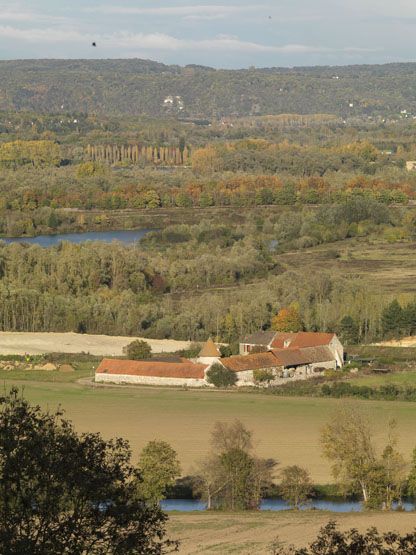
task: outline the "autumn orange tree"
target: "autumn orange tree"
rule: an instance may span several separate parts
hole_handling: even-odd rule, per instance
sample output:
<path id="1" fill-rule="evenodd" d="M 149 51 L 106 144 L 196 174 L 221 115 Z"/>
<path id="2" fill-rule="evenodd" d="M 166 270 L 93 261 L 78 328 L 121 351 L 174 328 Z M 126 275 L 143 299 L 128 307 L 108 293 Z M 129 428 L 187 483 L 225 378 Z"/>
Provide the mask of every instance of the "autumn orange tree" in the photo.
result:
<path id="1" fill-rule="evenodd" d="M 298 306 L 294 304 L 287 307 L 283 307 L 278 313 L 272 320 L 272 329 L 276 331 L 283 332 L 297 332 L 302 330 L 303 325 Z"/>

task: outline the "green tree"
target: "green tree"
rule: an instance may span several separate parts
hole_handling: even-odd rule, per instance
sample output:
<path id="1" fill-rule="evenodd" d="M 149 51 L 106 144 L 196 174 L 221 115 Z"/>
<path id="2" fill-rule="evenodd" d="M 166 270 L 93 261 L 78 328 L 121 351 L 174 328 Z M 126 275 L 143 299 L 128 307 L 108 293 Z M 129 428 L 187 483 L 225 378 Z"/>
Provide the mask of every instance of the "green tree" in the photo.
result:
<path id="1" fill-rule="evenodd" d="M 217 422 L 214 427 L 211 439 L 212 451 L 200 466 L 200 474 L 196 483 L 199 492 L 207 502 L 208 508 L 220 508 L 228 510 L 240 510 L 257 508 L 265 491 L 270 487 L 273 480 L 273 473 L 276 462 L 271 459 L 261 459 L 255 456 L 252 451 L 252 433 L 239 421 L 237 420 L 230 424 Z"/>
<path id="2" fill-rule="evenodd" d="M 324 455 L 332 464 L 332 472 L 343 492 L 360 492 L 365 503 L 370 502 L 372 485 L 370 471 L 376 466 L 376 458 L 371 431 L 368 420 L 357 408 L 344 407 L 336 412 L 329 423 L 322 430 L 321 439 Z"/>
<path id="3" fill-rule="evenodd" d="M 138 360 L 151 358 L 152 354 L 152 350 L 150 345 L 146 341 L 137 339 L 128 344 L 123 350 L 127 356 L 131 360 Z"/>
<path id="4" fill-rule="evenodd" d="M 395 299 L 383 310 L 381 318 L 382 322 L 382 331 L 385 336 L 392 335 L 400 335 L 402 331 L 403 327 L 403 310 L 398 301 Z"/>
<path id="5" fill-rule="evenodd" d="M 416 448 L 414 448 L 412 453 L 412 457 L 408 479 L 408 492 L 411 496 L 416 497 Z"/>
<path id="6" fill-rule="evenodd" d="M 359 327 L 352 317 L 348 315 L 342 318 L 339 325 L 339 333 L 341 341 L 349 345 L 353 345 L 359 343 Z"/>
<path id="7" fill-rule="evenodd" d="M 151 503 L 157 503 L 165 498 L 166 491 L 169 487 L 174 485 L 175 481 L 180 475 L 181 470 L 176 451 L 165 441 L 150 441 L 143 449 L 139 458 L 138 468 L 141 478 L 138 488 L 140 497 Z"/>
<path id="8" fill-rule="evenodd" d="M 332 464 L 333 476 L 338 482 L 343 492 L 357 493 L 361 492 L 364 503 L 367 507 L 391 509 L 394 500 L 400 502 L 405 481 L 406 464 L 402 456 L 396 449 L 397 440 L 395 430 L 395 421 L 390 421 L 388 427 L 388 441 L 380 457 L 376 454 L 372 438 L 373 434 L 367 418 L 356 407 L 339 409 L 333 416 L 330 423 L 325 426 L 322 432 L 321 438 L 324 454 Z"/>
<path id="9" fill-rule="evenodd" d="M 312 485 L 310 476 L 307 470 L 296 465 L 292 465 L 281 469 L 279 489 L 282 498 L 288 502 L 292 508 L 299 509 L 309 501 L 312 491 Z"/>
<path id="10" fill-rule="evenodd" d="M 149 506 L 136 496 L 136 483 L 140 476 L 130 463 L 130 449 L 128 443 L 121 439 L 106 441 L 99 434 L 91 433 L 77 434 L 69 421 L 65 420 L 61 411 L 46 414 L 37 406 L 31 406 L 20 394 L 16 388 L 0 398 L 0 543 L 2 554 L 54 555 L 58 553 L 100 555 L 106 553 L 119 554 L 163 554 L 172 543 L 165 539 L 165 525 L 167 518 L 157 506 Z"/>
<path id="11" fill-rule="evenodd" d="M 222 387 L 227 387 L 235 385 L 237 381 L 237 377 L 236 373 L 226 368 L 219 363 L 214 363 L 209 369 L 206 373 L 207 382 L 219 388 Z"/>
<path id="12" fill-rule="evenodd" d="M 55 210 L 51 210 L 48 220 L 47 224 L 51 229 L 56 230 L 58 227 L 60 223 L 60 220 L 57 215 Z"/>

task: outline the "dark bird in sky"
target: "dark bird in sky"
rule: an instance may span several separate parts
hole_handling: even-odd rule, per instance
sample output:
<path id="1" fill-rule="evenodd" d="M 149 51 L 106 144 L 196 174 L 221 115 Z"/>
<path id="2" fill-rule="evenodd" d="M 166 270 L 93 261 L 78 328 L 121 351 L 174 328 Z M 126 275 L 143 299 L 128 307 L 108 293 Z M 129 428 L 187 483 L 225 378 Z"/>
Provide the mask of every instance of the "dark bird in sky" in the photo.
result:
<path id="1" fill-rule="evenodd" d="M 272 19 L 272 16 L 269 15 L 268 18 L 271 19 Z"/>
<path id="2" fill-rule="evenodd" d="M 92 42 L 92 46 L 95 47 L 97 46 L 96 42 Z"/>

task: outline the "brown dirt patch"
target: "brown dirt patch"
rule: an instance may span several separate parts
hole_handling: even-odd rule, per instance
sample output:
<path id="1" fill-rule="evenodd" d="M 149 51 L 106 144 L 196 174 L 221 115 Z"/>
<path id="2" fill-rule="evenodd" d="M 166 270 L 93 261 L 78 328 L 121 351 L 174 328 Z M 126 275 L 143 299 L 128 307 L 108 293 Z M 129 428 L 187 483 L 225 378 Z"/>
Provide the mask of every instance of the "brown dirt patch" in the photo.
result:
<path id="1" fill-rule="evenodd" d="M 394 530 L 404 533 L 412 531 L 416 525 L 415 513 L 357 513 L 337 514 L 318 511 L 308 511 L 302 512 L 284 511 L 282 512 L 242 513 L 233 514 L 227 513 L 171 513 L 168 528 L 170 537 L 181 540 L 180 555 L 213 554 L 234 554 L 245 555 L 270 554 L 269 547 L 272 541 L 278 536 L 280 540 L 300 547 L 309 544 L 316 536 L 320 528 L 333 518 L 343 530 L 355 527 L 361 531 L 373 526 L 383 532 Z"/>

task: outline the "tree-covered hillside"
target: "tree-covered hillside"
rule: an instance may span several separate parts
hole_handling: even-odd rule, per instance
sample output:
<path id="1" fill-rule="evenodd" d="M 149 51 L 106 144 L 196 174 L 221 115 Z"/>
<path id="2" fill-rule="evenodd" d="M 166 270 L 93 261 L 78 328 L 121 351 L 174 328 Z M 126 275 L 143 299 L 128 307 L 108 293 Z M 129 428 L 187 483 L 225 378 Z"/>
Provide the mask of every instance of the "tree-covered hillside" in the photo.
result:
<path id="1" fill-rule="evenodd" d="M 76 112 L 111 114 L 179 115 L 184 118 L 208 118 L 289 113 L 305 114 L 328 113 L 347 118 L 366 116 L 390 117 L 395 116 L 411 118 L 416 112 L 416 63 L 335 67 L 249 69 L 241 70 L 219 70 L 198 66 L 170 66 L 147 60 L 131 59 L 127 60 L 42 60 L 0 61 L 0 110 L 26 110 L 45 113 Z"/>

